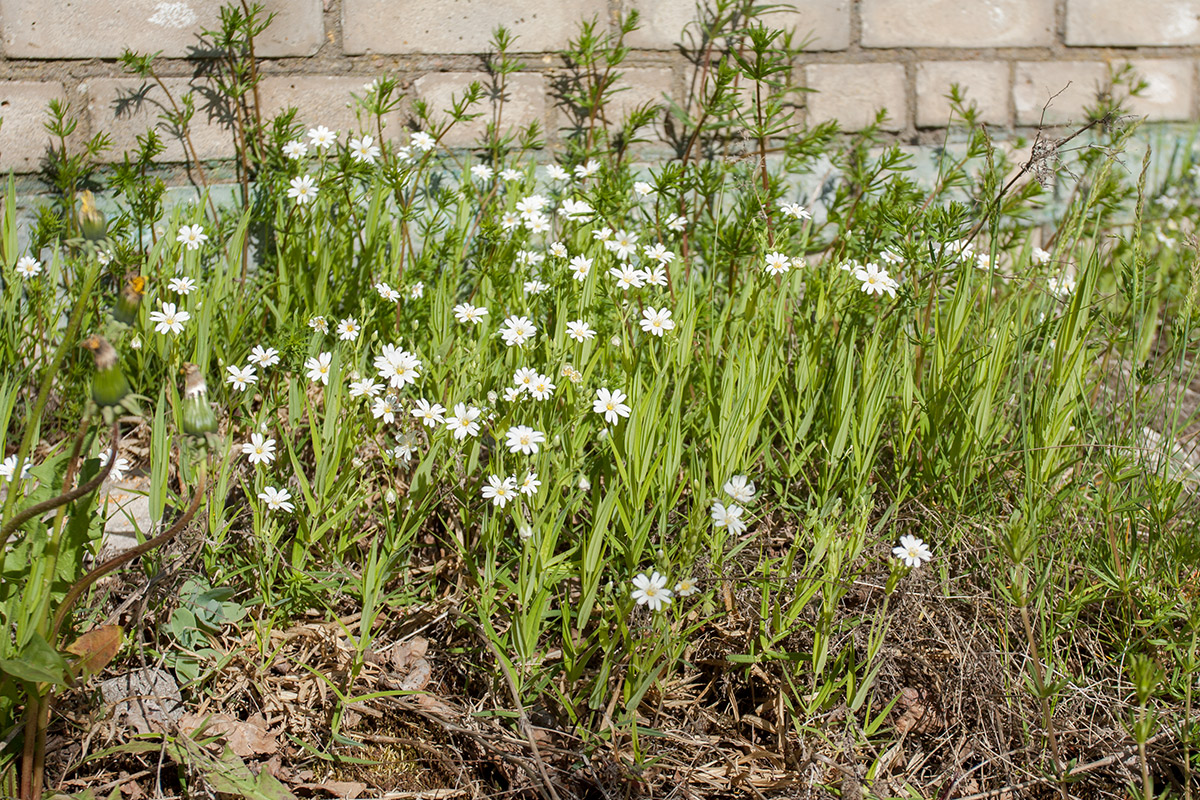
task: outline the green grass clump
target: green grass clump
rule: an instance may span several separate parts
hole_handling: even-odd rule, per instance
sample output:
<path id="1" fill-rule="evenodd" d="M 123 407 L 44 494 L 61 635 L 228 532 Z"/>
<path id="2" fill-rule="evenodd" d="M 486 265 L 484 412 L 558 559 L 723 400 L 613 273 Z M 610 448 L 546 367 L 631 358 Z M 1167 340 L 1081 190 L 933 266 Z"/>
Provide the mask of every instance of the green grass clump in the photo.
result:
<path id="1" fill-rule="evenodd" d="M 48 374 L 45 357 L 65 342 L 63 319 L 110 339 L 145 410 L 126 462 L 149 473 L 152 514 L 172 516 L 198 484 L 210 487 L 170 593 L 148 595 L 150 619 L 129 648 L 166 664 L 191 699 L 223 693 L 236 658 L 261 677 L 282 659 L 328 697 L 304 746 L 313 762 L 352 758 L 363 741 L 361 707 L 409 694 L 378 677 L 380 658 L 420 632 L 428 643 L 438 693 L 537 764 L 525 791 L 652 793 L 678 782 L 716 790 L 732 752 L 762 792 L 784 779 L 879 797 L 957 796 L 1008 787 L 1127 781 L 1138 796 L 1180 796 L 1191 783 L 1198 735 L 1192 704 L 1200 617 L 1190 352 L 1197 339 L 1191 154 L 1172 163 L 1161 186 L 1126 155 L 1142 144 L 1110 95 L 1070 141 L 1039 131 L 1027 163 L 1009 162 L 956 91 L 954 142 L 937 152 L 933 181 L 914 178 L 915 158 L 870 129 L 854 136 L 795 124 L 791 66 L 801 49 L 787 36 L 721 5 L 693 43 L 697 79 L 685 104 L 647 104 L 614 121 L 609 114 L 633 16 L 608 36 L 587 25 L 565 54 L 563 148 L 548 153 L 537 126 L 515 131 L 504 122 L 503 82 L 520 67 L 502 30 L 491 58 L 496 92 L 475 84 L 445 112 L 416 103 L 411 130 L 384 126 L 403 97 L 394 79 L 377 79 L 356 100 L 362 125 L 352 132 L 300 126 L 293 111 L 263 120 L 252 106 L 254 15 L 223 17 L 219 88 L 237 107 L 238 203 L 219 205 L 202 185 L 192 203 L 165 205 L 156 132 L 109 175 L 89 166 L 102 141 L 69 158 L 64 134 L 55 196 L 21 242 L 11 185 L 1 234 L 0 421 L 6 434 L 6 522 L 29 502 L 67 489 L 77 460 L 90 476 L 109 441 L 87 408 L 92 362 L 71 352 Z M 7 537 L 0 602 L 0 731 L 14 770 L 23 739 L 14 727 L 33 699 L 76 683 L 47 620 L 100 544 L 102 519 L 77 503 L 65 528 L 32 518 Z M 330 622 L 342 655 L 298 665 L 286 632 L 313 616 Z M 104 182 L 112 202 L 104 239 L 88 238 L 74 196 Z M 453 152 L 440 144 L 455 126 L 486 120 L 478 147 Z M 106 616 L 100 594 L 69 625 L 82 632 Z M 165 116 L 187 146 L 191 98 Z M 713 755 L 708 767 L 678 760 L 681 742 Z M 651 159 L 651 126 L 666 134 L 674 151 Z M 128 54 L 126 66 L 155 81 L 153 58 Z M 538 750 L 530 718 L 556 743 Z M 161 576 L 167 564 L 148 554 L 142 567 Z M 45 673 L 13 666 L 34 654 Z M 30 478 L 14 475 L 36 451 Z"/>

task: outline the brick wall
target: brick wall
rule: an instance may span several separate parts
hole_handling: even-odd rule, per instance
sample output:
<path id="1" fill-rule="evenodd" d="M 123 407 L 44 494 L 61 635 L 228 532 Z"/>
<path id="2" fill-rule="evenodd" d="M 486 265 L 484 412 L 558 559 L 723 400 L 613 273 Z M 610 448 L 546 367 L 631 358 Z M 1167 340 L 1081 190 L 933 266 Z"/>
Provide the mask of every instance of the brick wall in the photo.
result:
<path id="1" fill-rule="evenodd" d="M 792 28 L 810 43 L 797 78 L 813 89 L 800 113 L 810 123 L 834 118 L 850 129 L 866 124 L 882 106 L 891 114 L 886 128 L 909 142 L 937 136 L 950 111 L 944 95 L 953 81 L 964 86 L 988 124 L 1006 128 L 1037 125 L 1048 96 L 1061 90 L 1045 119 L 1054 125 L 1078 120 L 1114 67 L 1130 62 L 1149 84 L 1143 96 L 1132 101 L 1132 111 L 1157 121 L 1197 119 L 1197 59 L 1200 54 L 1200 0 L 793 0 L 795 10 L 771 15 L 772 25 Z M 381 73 L 396 76 L 410 95 L 440 106 L 474 79 L 485 79 L 480 58 L 496 25 L 504 24 L 514 32 L 527 69 L 512 80 L 506 115 L 511 122 L 542 121 L 552 142 L 564 121 L 549 92 L 563 65 L 554 52 L 566 45 L 581 18 L 597 17 L 604 26 L 632 7 L 642 12 L 642 28 L 631 36 L 620 106 L 682 94 L 691 68 L 675 44 L 694 13 L 695 0 L 264 0 L 277 19 L 257 44 L 264 61 L 261 99 L 269 112 L 296 104 L 304 122 L 348 130 L 357 126 L 347 96 Z M 33 172 L 45 148 L 44 107 L 53 96 L 69 99 L 82 112 L 80 136 L 106 129 L 114 138 L 113 160 L 156 120 L 158 90 L 147 91 L 141 108 L 117 110 L 117 100 L 143 84 L 122 74 L 115 59 L 126 46 L 142 52 L 163 51 L 159 67 L 173 91 L 195 86 L 195 63 L 187 60 L 202 29 L 215 27 L 220 0 L 0 0 L 0 171 Z M 192 135 L 201 158 L 222 159 L 232 155 L 229 133 L 200 114 Z M 467 125 L 446 141 L 451 146 L 469 144 L 479 131 Z M 183 150 L 173 142 L 163 160 L 181 160 Z"/>

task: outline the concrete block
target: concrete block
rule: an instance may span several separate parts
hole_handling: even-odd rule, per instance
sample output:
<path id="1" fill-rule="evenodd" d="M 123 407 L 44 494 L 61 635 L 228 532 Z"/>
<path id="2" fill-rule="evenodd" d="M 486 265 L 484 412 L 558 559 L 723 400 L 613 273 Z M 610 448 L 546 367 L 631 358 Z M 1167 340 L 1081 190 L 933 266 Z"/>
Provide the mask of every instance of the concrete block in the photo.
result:
<path id="1" fill-rule="evenodd" d="M 861 0 L 862 40 L 863 47 L 939 47 L 954 48 L 1051 46 L 1055 41 L 1054 3 L 1047 0 Z"/>
<path id="2" fill-rule="evenodd" d="M 1008 107 L 1009 101 L 1009 65 L 1003 62 L 955 61 L 936 61 L 919 63 L 916 74 L 916 114 L 918 127 L 944 127 L 950 119 L 951 105 L 947 98 L 952 84 L 956 83 L 963 89 L 968 106 L 973 101 L 977 107 L 980 121 L 993 125 L 1008 126 L 1010 122 Z"/>
<path id="3" fill-rule="evenodd" d="M 1147 59 L 1130 61 L 1136 73 L 1147 84 L 1138 97 L 1129 98 L 1128 107 L 1131 113 L 1146 117 L 1152 121 L 1185 121 L 1193 119 L 1193 97 L 1195 90 L 1195 63 L 1190 59 Z"/>
<path id="4" fill-rule="evenodd" d="M 436 54 L 487 53 L 496 26 L 504 25 L 517 37 L 513 52 L 542 52 L 562 49 L 577 32 L 579 22 L 597 17 L 604 26 L 608 16 L 608 4 L 603 0 L 342 0 L 343 48 L 350 55 L 367 53 L 394 54 L 421 53 Z"/>
<path id="5" fill-rule="evenodd" d="M 47 104 L 53 99 L 66 99 L 63 84 L 56 82 L 20 81 L 1 81 L 0 86 L 0 118 L 4 119 L 0 127 L 0 171 L 24 173 L 37 172 L 51 138 L 44 125 L 48 118 L 46 112 Z"/>
<path id="6" fill-rule="evenodd" d="M 465 72 L 429 73 L 416 80 L 413 87 L 416 97 L 427 102 L 432 118 L 440 123 L 448 119 L 445 109 L 451 108 L 451 97 L 461 98 L 472 81 L 478 81 L 483 88 L 483 98 L 470 111 L 483 113 L 473 120 L 456 124 L 448 131 L 441 144 L 448 147 L 466 147 L 475 145 L 492 120 L 499 96 L 492 82 L 492 77 L 485 73 Z M 512 130 L 525 126 L 534 121 L 545 122 L 546 82 L 542 75 L 531 73 L 508 75 L 501 120 L 501 129 Z"/>
<path id="7" fill-rule="evenodd" d="M 867 64 L 816 64 L 805 67 L 807 86 L 816 91 L 807 95 L 808 120 L 811 125 L 836 118 L 844 130 L 860 130 L 873 122 L 878 109 L 887 108 L 888 118 L 881 128 L 888 131 L 901 131 L 908 126 L 908 115 L 905 70 L 902 64 L 871 63 Z"/>
<path id="8" fill-rule="evenodd" d="M 772 28 L 794 30 L 796 43 L 810 39 L 807 49 L 814 51 L 834 51 L 847 49 L 850 41 L 850 0 L 807 0 L 793 3 L 796 10 L 781 10 L 767 14 L 760 18 L 763 24 Z M 639 10 L 641 27 L 626 38 L 626 43 L 634 48 L 656 50 L 675 50 L 679 43 L 689 44 L 688 38 L 683 37 L 684 28 L 696 18 L 697 0 L 632 0 L 626 6 Z M 696 26 L 690 25 L 689 31 L 695 38 Z"/>
<path id="9" fill-rule="evenodd" d="M 1090 61 L 1057 62 L 1017 62 L 1014 77 L 1013 96 L 1017 125 L 1037 125 L 1043 118 L 1043 108 L 1049 100 L 1051 104 L 1045 109 L 1044 121 L 1048 126 L 1082 122 L 1085 118 L 1084 108 L 1095 104 L 1098 92 L 1106 88 L 1109 82 L 1109 71 L 1106 63 Z"/>
<path id="10" fill-rule="evenodd" d="M 1127 0 L 1068 0 L 1066 4 L 1066 18 L 1065 43 L 1071 46 L 1171 46 L 1200 44 L 1200 0 L 1137 0 L 1133 4 Z"/>
<path id="11" fill-rule="evenodd" d="M 0 19 L 6 57 L 53 59 L 116 58 L 127 48 L 142 53 L 161 51 L 165 57 L 187 57 L 200 45 L 199 33 L 219 27 L 219 9 L 227 0 L 188 0 L 180 2 L 163 2 L 157 0 L 4 0 L 0 5 Z M 324 41 L 322 0 L 259 0 L 267 13 L 276 13 L 272 23 L 256 41 L 256 54 L 265 57 L 314 55 Z"/>
<path id="12" fill-rule="evenodd" d="M 302 75 L 290 76 L 271 75 L 263 77 L 259 87 L 264 117 L 274 117 L 291 107 L 298 108 L 297 121 L 309 128 L 320 125 L 342 132 L 338 140 L 343 143 L 349 141 L 349 133 L 367 130 L 360 122 L 357 111 L 373 125 L 366 112 L 361 110 L 354 96 L 363 97 L 366 93 L 365 85 L 371 82 L 371 77 L 321 76 Z M 399 131 L 402 124 L 402 111 L 396 110 L 384 116 L 385 134 L 391 138 Z"/>
<path id="13" fill-rule="evenodd" d="M 172 108 L 164 92 L 156 86 L 134 78 L 103 79 L 98 78 L 81 85 L 78 90 L 85 98 L 92 121 L 92 131 L 107 131 L 113 139 L 113 149 L 104 155 L 111 161 L 120 161 L 125 151 L 136 147 L 136 137 L 153 127 L 157 129 L 167 147 L 160 160 L 171 162 L 186 162 L 184 147 L 177 132 L 158 116 Z M 203 85 L 190 83 L 186 78 L 170 78 L 163 81 L 177 104 L 185 93 L 191 91 L 195 100 L 196 112 L 190 124 L 190 134 L 200 160 L 233 158 L 235 151 L 228 121 L 228 112 L 212 105 Z"/>

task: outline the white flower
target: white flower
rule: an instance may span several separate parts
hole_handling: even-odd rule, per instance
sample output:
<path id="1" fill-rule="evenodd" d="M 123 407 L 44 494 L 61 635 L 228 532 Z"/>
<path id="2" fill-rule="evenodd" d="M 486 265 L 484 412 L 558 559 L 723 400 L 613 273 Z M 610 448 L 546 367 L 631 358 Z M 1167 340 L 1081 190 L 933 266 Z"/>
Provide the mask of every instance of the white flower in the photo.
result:
<path id="1" fill-rule="evenodd" d="M 379 376 L 388 379 L 389 383 L 393 388 L 401 389 L 406 385 L 414 383 L 420 375 L 421 362 L 414 354 L 390 344 L 385 344 L 381 355 L 375 357 L 373 362 Z"/>
<path id="2" fill-rule="evenodd" d="M 313 382 L 319 382 L 324 385 L 328 385 L 329 379 L 329 374 L 332 358 L 332 354 L 328 352 L 322 352 L 316 357 L 307 359 L 304 365 L 305 369 L 308 370 L 307 375 L 308 379 Z"/>
<path id="3" fill-rule="evenodd" d="M 632 408 L 624 403 L 627 398 L 626 394 L 619 389 L 610 391 L 606 388 L 599 388 L 596 393 L 596 398 L 593 404 L 593 412 L 604 415 L 605 419 L 609 424 L 616 425 L 620 418 L 628 418 Z"/>
<path id="4" fill-rule="evenodd" d="M 755 484 L 744 475 L 734 475 L 724 484 L 723 489 L 728 496 L 737 503 L 749 503 L 754 499 L 756 492 Z"/>
<path id="5" fill-rule="evenodd" d="M 643 253 L 645 257 L 664 265 L 671 263 L 676 257 L 674 253 L 670 251 L 662 243 L 656 243 L 655 245 L 643 245 Z"/>
<path id="6" fill-rule="evenodd" d="M 385 282 L 375 283 L 374 287 L 380 297 L 387 301 L 394 302 L 399 301 L 401 295 L 397 290 L 393 289 Z"/>
<path id="7" fill-rule="evenodd" d="M 287 192 L 287 196 L 296 200 L 297 204 L 304 205 L 312 201 L 318 193 L 318 189 L 313 178 L 309 175 L 303 175 L 305 176 L 293 178 L 290 182 L 290 187 Z"/>
<path id="8" fill-rule="evenodd" d="M 605 247 L 616 254 L 619 259 L 624 260 L 634 253 L 638 236 L 636 233 L 631 232 L 624 230 L 619 230 L 614 235 L 613 239 L 605 241 Z"/>
<path id="9" fill-rule="evenodd" d="M 1048 280 L 1048 288 L 1059 297 L 1065 297 L 1071 295 L 1076 288 L 1076 281 L 1074 276 L 1068 274 L 1061 277 L 1051 276 Z"/>
<path id="10" fill-rule="evenodd" d="M 501 179 L 507 182 L 521 179 L 524 177 L 524 173 L 519 170 L 510 168 L 503 169 L 500 174 Z"/>
<path id="11" fill-rule="evenodd" d="M 666 269 L 662 264 L 654 266 L 652 269 L 641 271 L 644 282 L 648 285 L 663 287 L 668 286 L 668 281 Z"/>
<path id="12" fill-rule="evenodd" d="M 642 181 L 633 183 L 633 189 L 636 194 L 642 197 L 649 196 L 653 191 L 653 186 L 647 182 Z"/>
<path id="13" fill-rule="evenodd" d="M 251 384 L 257 383 L 258 379 L 254 366 L 248 365 L 243 368 L 233 365 L 227 366 L 226 382 L 232 385 L 234 389 L 244 392 Z"/>
<path id="14" fill-rule="evenodd" d="M 687 597 L 696 593 L 699 589 L 696 581 L 689 577 L 681 580 L 675 585 L 675 594 L 681 597 Z"/>
<path id="15" fill-rule="evenodd" d="M 725 528 L 732 536 L 737 536 L 746 530 L 747 524 L 742 518 L 743 508 L 735 504 L 726 506 L 719 502 L 713 502 L 711 509 L 711 516 L 714 527 Z"/>
<path id="16" fill-rule="evenodd" d="M 520 493 L 526 495 L 535 495 L 540 487 L 541 483 L 536 472 L 529 471 L 518 486 Z"/>
<path id="17" fill-rule="evenodd" d="M 481 413 L 480 409 L 473 407 L 469 407 L 462 403 L 457 403 L 454 408 L 451 417 L 445 421 L 446 426 L 451 429 L 456 440 L 462 440 L 470 436 L 477 436 L 480 430 L 477 420 Z"/>
<path id="18" fill-rule="evenodd" d="M 662 337 L 666 331 L 674 329 L 675 323 L 671 318 L 671 311 L 666 309 L 656 309 L 651 306 L 643 310 L 641 325 L 642 330 L 656 336 Z"/>
<path id="19" fill-rule="evenodd" d="M 136 335 L 130 340 L 130 347 L 135 350 L 140 350 L 142 347 L 142 340 L 140 336 Z"/>
<path id="20" fill-rule="evenodd" d="M 555 181 L 566 181 L 570 180 L 570 174 L 563 168 L 556 164 L 551 164 L 546 167 L 546 173 L 548 178 Z"/>
<path id="21" fill-rule="evenodd" d="M 294 505 L 290 502 L 291 496 L 289 492 L 285 489 L 276 489 L 273 487 L 266 487 L 256 497 L 266 503 L 268 509 L 274 511 L 282 510 L 289 513 L 294 511 Z"/>
<path id="22" fill-rule="evenodd" d="M 11 482 L 16 472 L 17 455 L 13 454 L 5 458 L 0 464 L 0 478 L 2 478 L 7 482 Z M 22 480 L 28 477 L 31 464 L 31 459 L 27 458 L 22 466 L 21 474 Z"/>
<path id="23" fill-rule="evenodd" d="M 383 389 L 382 385 L 375 383 L 371 378 L 365 378 L 352 381 L 349 385 L 349 393 L 350 397 L 375 397 Z"/>
<path id="24" fill-rule="evenodd" d="M 580 165 L 576 165 L 573 170 L 576 177 L 580 179 L 585 179 L 597 173 L 600 168 L 600 164 L 595 159 L 589 159 L 586 164 Z"/>
<path id="25" fill-rule="evenodd" d="M 373 136 L 365 135 L 363 137 L 350 140 L 349 148 L 351 156 L 354 161 L 370 164 L 373 164 L 375 160 L 380 154 L 380 150 L 378 146 L 374 144 Z"/>
<path id="26" fill-rule="evenodd" d="M 372 416 L 377 419 L 382 418 L 384 423 L 390 424 L 394 421 L 396 412 L 399 410 L 399 399 L 394 395 L 388 394 L 383 396 L 375 398 L 371 408 Z"/>
<path id="27" fill-rule="evenodd" d="M 177 242 L 184 244 L 189 251 L 197 250 L 202 244 L 208 240 L 208 237 L 201 225 L 198 224 L 189 226 L 181 226 L 178 232 L 177 238 Z"/>
<path id="28" fill-rule="evenodd" d="M 625 291 L 631 288 L 639 288 L 645 285 L 645 273 L 641 270 L 628 265 L 610 267 L 609 273 L 612 277 L 616 278 L 618 287 Z"/>
<path id="29" fill-rule="evenodd" d="M 557 258 L 566 258 L 568 254 L 568 251 L 565 245 L 560 241 L 556 241 L 550 245 L 549 250 L 550 254 Z"/>
<path id="30" fill-rule="evenodd" d="M 491 180 L 494 174 L 494 170 L 489 166 L 480 164 L 471 167 L 471 172 L 472 176 L 479 180 L 484 181 Z"/>
<path id="31" fill-rule="evenodd" d="M 1048 263 L 1051 259 L 1051 253 L 1039 247 L 1034 247 L 1032 253 L 1031 260 L 1033 264 L 1043 265 Z"/>
<path id="32" fill-rule="evenodd" d="M 668 229 L 675 232 L 682 232 L 686 227 L 687 220 L 682 215 L 674 214 L 666 219 L 665 224 Z"/>
<path id="33" fill-rule="evenodd" d="M 412 146 L 423 152 L 427 152 L 433 149 L 436 145 L 436 140 L 428 133 L 421 131 L 411 134 L 410 141 Z"/>
<path id="34" fill-rule="evenodd" d="M 326 318 L 322 315 L 317 315 L 310 318 L 307 323 L 310 328 L 323 334 L 328 334 L 328 323 Z"/>
<path id="35" fill-rule="evenodd" d="M 520 199 L 515 204 L 515 209 L 519 214 L 523 220 L 527 220 L 541 213 L 549 201 L 544 196 L 535 194 Z"/>
<path id="36" fill-rule="evenodd" d="M 132 466 L 126 458 L 118 456 L 111 469 L 108 476 L 108 480 L 116 482 L 123 480 L 127 471 Z M 102 468 L 108 464 L 110 456 L 109 452 L 106 450 L 99 454 L 98 459 Z M 28 463 L 23 473 L 28 471 Z"/>
<path id="37" fill-rule="evenodd" d="M 416 300 L 423 297 L 424 289 L 425 288 L 423 282 L 419 281 L 410 286 L 409 293 L 410 299 Z"/>
<path id="38" fill-rule="evenodd" d="M 544 214 L 538 213 L 525 220 L 525 225 L 526 229 L 535 234 L 547 233 L 550 229 L 550 220 Z"/>
<path id="39" fill-rule="evenodd" d="M 155 328 L 158 333 L 163 334 L 171 333 L 177 335 L 183 331 L 184 323 L 190 319 L 190 313 L 178 309 L 174 303 L 162 303 L 161 310 L 150 313 L 149 319 L 152 323 L 156 323 Z"/>
<path id="40" fill-rule="evenodd" d="M 538 331 L 536 327 L 527 317 L 514 315 L 505 319 L 499 333 L 507 346 L 521 346 Z"/>
<path id="41" fill-rule="evenodd" d="M 432 428 L 445 422 L 444 415 L 446 409 L 438 403 L 430 404 L 426 399 L 417 399 L 416 406 L 411 412 L 412 416 L 418 419 L 426 426 Z"/>
<path id="42" fill-rule="evenodd" d="M 585 280 L 588 276 L 594 260 L 581 255 L 577 255 L 570 260 L 569 266 L 573 276 L 576 280 L 581 282 Z"/>
<path id="43" fill-rule="evenodd" d="M 657 611 L 672 602 L 671 598 L 672 592 L 667 587 L 667 578 L 656 571 L 650 575 L 640 574 L 633 579 L 634 590 L 631 595 L 638 605 L 647 605 L 651 611 Z"/>
<path id="44" fill-rule="evenodd" d="M 273 366 L 279 363 L 279 355 L 277 350 L 273 348 L 265 348 L 260 345 L 256 345 L 253 349 L 251 355 L 248 360 L 262 368 Z"/>
<path id="45" fill-rule="evenodd" d="M 899 545 L 893 548 L 892 553 L 894 557 L 901 559 L 906 566 L 912 568 L 919 568 L 923 563 L 932 559 L 932 554 L 928 546 L 919 538 L 909 535 L 903 535 L 899 541 Z"/>
<path id="46" fill-rule="evenodd" d="M 416 452 L 419 444 L 418 436 L 413 432 L 409 431 L 397 435 L 397 445 L 392 452 L 393 456 L 404 460 L 407 464 Z"/>
<path id="47" fill-rule="evenodd" d="M 307 134 L 313 145 L 321 149 L 327 149 L 335 143 L 338 135 L 337 132 L 331 131 L 326 127 L 322 125 L 309 130 Z"/>
<path id="48" fill-rule="evenodd" d="M 811 215 L 801 204 L 780 200 L 778 204 L 781 211 L 785 216 L 789 216 L 798 219 L 811 219 Z"/>
<path id="49" fill-rule="evenodd" d="M 779 275 L 785 273 L 789 270 L 791 263 L 791 259 L 779 252 L 770 252 L 765 259 L 765 271 L 771 275 Z"/>
<path id="50" fill-rule="evenodd" d="M 540 444 L 545 442 L 545 434 L 525 425 L 517 425 L 508 429 L 506 436 L 506 444 L 509 449 L 510 453 L 520 453 L 530 455 L 538 452 Z"/>
<path id="51" fill-rule="evenodd" d="M 97 261 L 102 266 L 107 266 L 112 262 L 115 257 L 115 253 L 110 250 L 99 250 L 97 253 Z"/>
<path id="52" fill-rule="evenodd" d="M 187 277 L 177 277 L 171 279 L 168 283 L 168 287 L 171 291 L 184 296 L 189 295 L 196 287 L 195 281 Z"/>
<path id="53" fill-rule="evenodd" d="M 791 258 L 791 267 L 798 270 L 806 269 L 808 265 L 806 259 L 801 256 L 796 256 Z"/>
<path id="54" fill-rule="evenodd" d="M 584 220 L 594 213 L 594 209 L 590 204 L 583 200 L 575 200 L 568 198 L 563 200 L 558 210 L 559 215 L 563 216 L 570 220 Z"/>
<path id="55" fill-rule="evenodd" d="M 612 237 L 613 233 L 612 229 L 608 227 L 602 227 L 597 229 L 593 230 L 592 235 L 595 241 L 607 242 Z"/>
<path id="56" fill-rule="evenodd" d="M 870 262 L 854 270 L 854 277 L 862 283 L 862 291 L 868 294 L 875 294 L 882 295 L 892 283 L 891 279 L 886 270 L 882 268 L 875 262 Z M 892 291 L 894 295 L 894 286 Z"/>
<path id="57" fill-rule="evenodd" d="M 337 324 L 336 329 L 339 335 L 339 339 L 343 341 L 355 341 L 359 336 L 361 332 L 361 327 L 355 318 L 349 317 L 343 319 Z"/>
<path id="58" fill-rule="evenodd" d="M 537 371 L 531 368 L 519 368 L 514 374 L 513 381 L 515 386 L 522 391 L 530 391 L 534 382 L 540 377 Z"/>
<path id="59" fill-rule="evenodd" d="M 531 395 L 535 399 L 540 401 L 545 400 L 552 396 L 553 392 L 556 387 L 550 380 L 548 376 L 539 374 L 531 383 L 528 390 Z"/>
<path id="60" fill-rule="evenodd" d="M 298 139 L 289 142 L 284 145 L 282 149 L 283 154 L 290 159 L 297 160 L 304 157 L 307 153 L 307 146 L 302 140 Z"/>
<path id="61" fill-rule="evenodd" d="M 275 460 L 276 456 L 275 448 L 276 442 L 273 438 L 267 438 L 263 434 L 256 432 L 251 434 L 250 441 L 242 444 L 241 450 L 252 464 L 271 463 Z"/>
<path id="62" fill-rule="evenodd" d="M 42 264 L 36 259 L 31 256 L 24 256 L 18 260 L 15 268 L 17 273 L 24 279 L 30 279 L 39 275 L 42 271 Z"/>
<path id="63" fill-rule="evenodd" d="M 584 321 L 579 320 L 566 323 L 569 337 L 578 342 L 584 342 L 595 337 L 597 333 Z"/>
<path id="64" fill-rule="evenodd" d="M 502 508 L 511 500 L 515 499 L 517 492 L 516 480 L 512 476 L 502 479 L 497 476 L 493 475 L 488 477 L 488 485 L 484 486 L 481 493 L 483 498 L 492 500 L 495 506 Z"/>
<path id="65" fill-rule="evenodd" d="M 519 538 L 523 541 L 529 540 L 533 535 L 533 529 L 531 525 L 526 524 L 518 525 L 517 533 Z"/>

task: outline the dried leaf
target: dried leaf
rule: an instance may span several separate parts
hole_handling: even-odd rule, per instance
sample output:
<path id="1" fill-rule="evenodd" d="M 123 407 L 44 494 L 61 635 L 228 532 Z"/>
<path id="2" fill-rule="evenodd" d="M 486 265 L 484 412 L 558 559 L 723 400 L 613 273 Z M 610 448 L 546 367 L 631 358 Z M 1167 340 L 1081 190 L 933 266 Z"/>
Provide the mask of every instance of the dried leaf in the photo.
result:
<path id="1" fill-rule="evenodd" d="M 256 724 L 252 721 L 242 721 L 223 714 L 201 715 L 188 713 L 179 722 L 180 730 L 189 735 L 198 730 L 205 736 L 220 736 L 235 755 L 242 758 L 275 754 L 279 748 L 278 741 L 266 730 L 264 725 Z"/>
<path id="2" fill-rule="evenodd" d="M 307 793 L 322 793 L 347 800 L 355 800 L 368 788 L 367 784 L 359 782 L 339 781 L 330 780 L 320 783 L 308 783 L 296 785 L 293 789 Z"/>
<path id="3" fill-rule="evenodd" d="M 397 672 L 403 672 L 418 660 L 423 659 L 428 649 L 428 641 L 424 638 L 418 636 L 401 644 L 393 649 L 391 655 L 392 669 Z"/>
<path id="4" fill-rule="evenodd" d="M 65 648 L 67 652 L 80 657 L 73 666 L 76 671 L 82 671 L 85 676 L 98 674 L 109 664 L 119 651 L 123 642 L 123 630 L 118 624 L 100 626 L 85 633 Z"/>
<path id="5" fill-rule="evenodd" d="M 418 691 L 424 689 L 428 684 L 431 678 L 432 670 L 431 665 L 423 657 L 413 663 L 408 674 L 399 684 L 400 689 L 406 691 Z"/>

